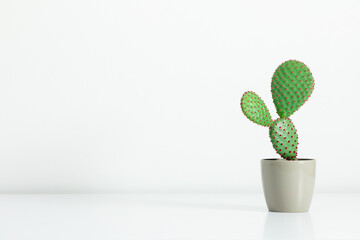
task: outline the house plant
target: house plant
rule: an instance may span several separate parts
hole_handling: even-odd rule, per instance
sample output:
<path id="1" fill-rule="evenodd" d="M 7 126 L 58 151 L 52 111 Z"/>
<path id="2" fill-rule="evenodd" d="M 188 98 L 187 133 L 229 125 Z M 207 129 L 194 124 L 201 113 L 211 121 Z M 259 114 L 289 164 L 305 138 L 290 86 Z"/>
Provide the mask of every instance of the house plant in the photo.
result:
<path id="1" fill-rule="evenodd" d="M 269 211 L 284 212 L 301 212 L 308 211 L 312 197 L 315 179 L 315 159 L 307 159 L 297 158 L 298 140 L 298 135 L 294 123 L 289 117 L 306 102 L 311 95 L 314 89 L 314 80 L 312 74 L 307 66 L 302 62 L 295 60 L 290 60 L 283 63 L 276 69 L 271 81 L 271 91 L 274 104 L 279 118 L 273 120 L 268 109 L 262 99 L 254 92 L 249 91 L 244 93 L 241 99 L 241 108 L 246 117 L 255 123 L 269 128 L 269 135 L 274 148 L 281 158 L 277 159 L 265 159 L 261 160 L 262 181 L 265 198 Z"/>

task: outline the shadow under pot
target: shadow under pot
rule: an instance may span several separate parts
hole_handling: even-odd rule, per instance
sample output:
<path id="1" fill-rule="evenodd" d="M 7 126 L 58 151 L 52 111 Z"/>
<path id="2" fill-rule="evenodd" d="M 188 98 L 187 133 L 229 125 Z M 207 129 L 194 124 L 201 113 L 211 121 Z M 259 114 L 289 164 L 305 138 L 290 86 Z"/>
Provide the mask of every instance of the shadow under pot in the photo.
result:
<path id="1" fill-rule="evenodd" d="M 298 159 L 289 161 L 284 159 L 262 159 L 261 163 L 262 181 L 265 198 L 268 209 L 272 212 L 307 212 L 310 206 L 313 194 L 315 179 L 315 175 L 316 163 L 315 159 Z"/>

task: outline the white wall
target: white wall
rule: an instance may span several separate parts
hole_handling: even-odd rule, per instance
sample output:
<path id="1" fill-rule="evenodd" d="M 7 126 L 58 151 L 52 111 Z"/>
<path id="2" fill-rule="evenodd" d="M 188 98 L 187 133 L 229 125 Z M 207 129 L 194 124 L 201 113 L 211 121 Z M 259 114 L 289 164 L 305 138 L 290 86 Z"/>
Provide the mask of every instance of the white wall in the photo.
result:
<path id="1" fill-rule="evenodd" d="M 359 91 L 360 51 L 360 1 L 321 2 L 309 1 L 294 2 L 284 1 L 219 1 L 197 0 L 165 1 L 68 0 L 60 1 L 32 0 L 13 0 L 0 2 L 0 192 L 66 192 L 177 191 L 196 192 L 261 191 L 259 162 L 261 158 L 277 157 L 270 142 L 267 129 L 253 124 L 240 111 L 239 103 L 242 93 L 247 90 L 254 90 L 265 100 L 274 119 L 277 115 L 271 99 L 270 82 L 275 68 L 286 59 L 297 59 L 306 63 L 313 72 L 316 84 L 312 97 L 292 118 L 299 132 L 299 157 L 312 157 L 318 160 L 317 191 L 360 191 L 359 125 L 360 109 Z"/>

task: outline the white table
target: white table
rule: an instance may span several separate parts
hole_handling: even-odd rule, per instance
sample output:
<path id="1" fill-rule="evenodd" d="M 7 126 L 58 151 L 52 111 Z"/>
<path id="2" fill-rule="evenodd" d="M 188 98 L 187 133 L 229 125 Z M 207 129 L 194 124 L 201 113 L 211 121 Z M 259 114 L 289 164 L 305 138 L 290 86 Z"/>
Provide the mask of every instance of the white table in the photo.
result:
<path id="1" fill-rule="evenodd" d="M 293 214 L 285 213 L 269 213 L 266 208 L 263 196 L 259 194 L 128 194 L 106 195 L 42 194 L 26 195 L 16 194 L 12 195 L 2 194 L 0 198 L 0 240 L 7 240 L 68 240 L 119 239 L 124 240 L 131 239 L 140 240 L 154 239 L 158 240 L 167 239 L 217 239 L 221 240 L 234 239 L 274 239 L 278 240 L 305 239 L 360 239 L 360 194 L 315 194 L 310 212 Z"/>

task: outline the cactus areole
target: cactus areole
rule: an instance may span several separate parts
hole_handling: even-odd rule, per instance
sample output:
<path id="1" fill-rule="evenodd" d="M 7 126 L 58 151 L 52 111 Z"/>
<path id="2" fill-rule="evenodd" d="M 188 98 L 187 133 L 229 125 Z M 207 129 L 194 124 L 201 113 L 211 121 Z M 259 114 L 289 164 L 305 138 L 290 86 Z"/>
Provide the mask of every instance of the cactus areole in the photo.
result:
<path id="1" fill-rule="evenodd" d="M 297 156 L 298 136 L 293 122 L 289 117 L 301 107 L 308 99 L 311 95 L 314 89 L 314 80 L 312 74 L 307 66 L 302 62 L 295 60 L 288 60 L 280 65 L 276 70 L 272 78 L 271 87 L 272 98 L 276 108 L 276 110 L 280 118 L 273 120 L 267 107 L 261 98 L 254 92 L 248 91 L 243 94 L 240 105 L 243 112 L 248 119 L 262 126 L 269 127 L 269 135 L 273 146 L 277 153 L 283 158 L 287 160 L 295 160 Z"/>

